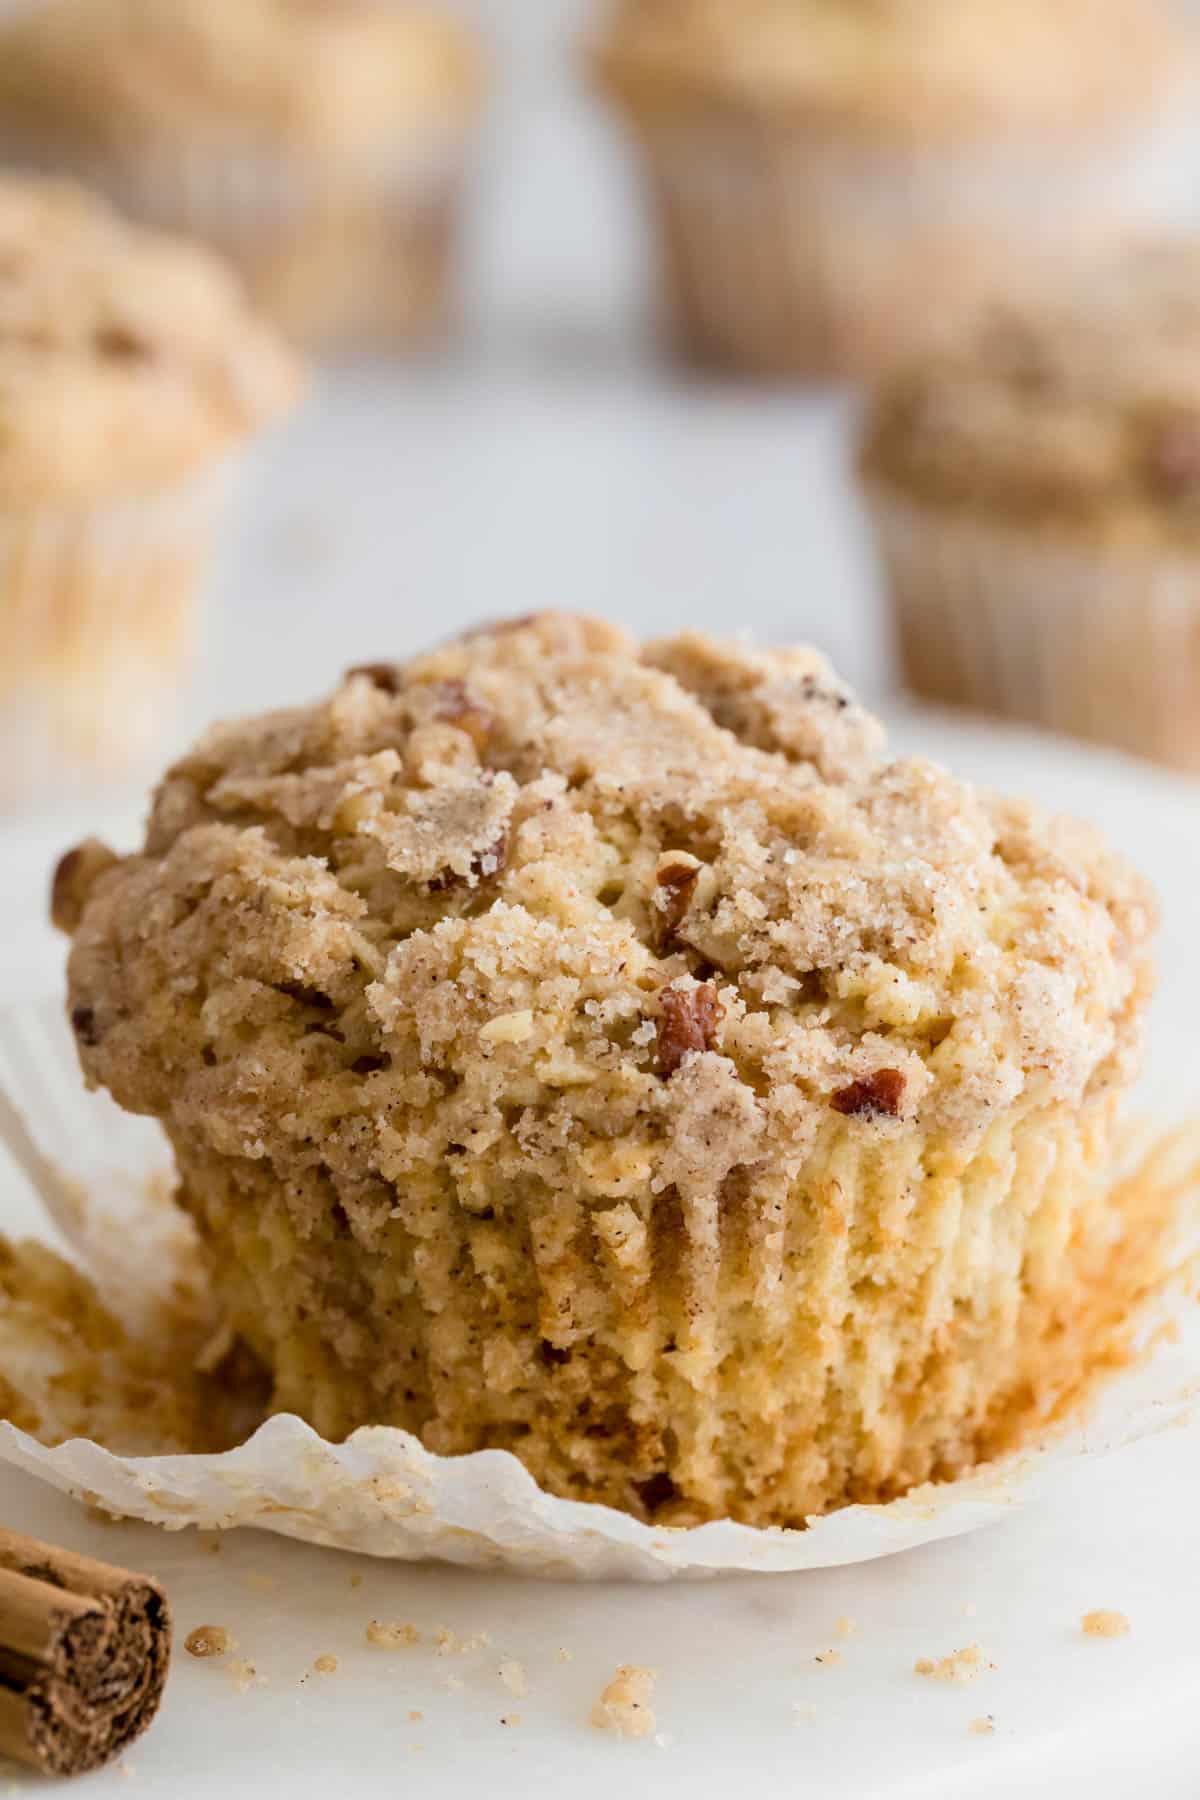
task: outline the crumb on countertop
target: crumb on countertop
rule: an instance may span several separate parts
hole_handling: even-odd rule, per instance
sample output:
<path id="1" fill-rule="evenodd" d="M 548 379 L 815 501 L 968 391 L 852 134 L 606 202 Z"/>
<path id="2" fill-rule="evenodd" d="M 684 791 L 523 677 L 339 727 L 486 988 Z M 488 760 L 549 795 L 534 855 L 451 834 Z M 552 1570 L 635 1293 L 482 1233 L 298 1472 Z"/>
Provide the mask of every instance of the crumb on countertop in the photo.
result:
<path id="1" fill-rule="evenodd" d="M 1129 1634 L 1131 1630 L 1130 1621 L 1126 1615 L 1118 1611 L 1103 1609 L 1096 1609 L 1083 1614 L 1081 1621 L 1082 1630 L 1086 1636 L 1101 1638 L 1118 1638 Z"/>
<path id="2" fill-rule="evenodd" d="M 914 1665 L 916 1674 L 935 1680 L 949 1683 L 964 1684 L 974 1680 L 986 1670 L 993 1670 L 997 1665 L 989 1660 L 979 1644 L 971 1644 L 940 1658 L 919 1658 Z"/>
<path id="3" fill-rule="evenodd" d="M 590 1715 L 592 1726 L 621 1738 L 645 1738 L 653 1735 L 656 1728 L 656 1718 L 651 1706 L 656 1682 L 656 1673 L 653 1669 L 634 1665 L 621 1665 L 603 1690 Z"/>
<path id="4" fill-rule="evenodd" d="M 349 1585 L 351 1589 L 356 1589 L 362 1586 L 363 1576 L 361 1572 L 356 1571 L 351 1573 L 349 1580 Z"/>
<path id="5" fill-rule="evenodd" d="M 210 1658 L 225 1655 L 233 1646 L 233 1638 L 224 1626 L 206 1624 L 194 1628 L 185 1638 L 185 1649 L 192 1656 L 198 1658 Z"/>
<path id="6" fill-rule="evenodd" d="M 332 1653 L 322 1653 L 315 1658 L 313 1665 L 315 1671 L 324 1674 L 335 1672 L 338 1667 L 338 1658 Z"/>
<path id="7" fill-rule="evenodd" d="M 834 1647 L 815 1655 L 813 1660 L 818 1664 L 824 1666 L 836 1666 L 842 1662 L 842 1653 Z"/>
<path id="8" fill-rule="evenodd" d="M 448 1627 L 439 1625 L 434 1632 L 435 1653 L 440 1656 L 464 1655 L 489 1645 L 491 1641 L 489 1632 L 480 1630 L 461 1637 Z"/>
<path id="9" fill-rule="evenodd" d="M 968 1729 L 971 1734 L 978 1735 L 991 1735 L 996 1730 L 994 1716 L 989 1714 L 974 1718 L 970 1721 Z"/>
<path id="10" fill-rule="evenodd" d="M 525 1668 L 520 1662 L 512 1659 L 506 1659 L 500 1663 L 497 1672 L 502 1683 L 514 1696 L 523 1697 L 528 1693 L 528 1682 Z"/>
<path id="11" fill-rule="evenodd" d="M 420 1631 L 410 1622 L 391 1622 L 373 1619 L 367 1624 L 365 1634 L 367 1643 L 377 1647 L 390 1649 L 414 1645 L 420 1642 Z"/>
<path id="12" fill-rule="evenodd" d="M 520 1714 L 508 1714 L 501 1716 L 499 1721 L 502 1726 L 519 1726 L 522 1722 Z"/>
<path id="13" fill-rule="evenodd" d="M 856 1620 L 849 1616 L 840 1616 L 835 1623 L 835 1630 L 838 1636 L 844 1639 L 854 1636 L 858 1629 Z"/>
<path id="14" fill-rule="evenodd" d="M 245 1693 L 252 1687 L 266 1685 L 266 1677 L 260 1674 L 253 1663 L 243 1658 L 238 1658 L 227 1665 L 228 1674 L 237 1692 Z"/>
<path id="15" fill-rule="evenodd" d="M 409 1711 L 408 1718 L 410 1722 L 419 1722 L 423 1721 L 424 1715 L 422 1711 L 413 1709 Z"/>

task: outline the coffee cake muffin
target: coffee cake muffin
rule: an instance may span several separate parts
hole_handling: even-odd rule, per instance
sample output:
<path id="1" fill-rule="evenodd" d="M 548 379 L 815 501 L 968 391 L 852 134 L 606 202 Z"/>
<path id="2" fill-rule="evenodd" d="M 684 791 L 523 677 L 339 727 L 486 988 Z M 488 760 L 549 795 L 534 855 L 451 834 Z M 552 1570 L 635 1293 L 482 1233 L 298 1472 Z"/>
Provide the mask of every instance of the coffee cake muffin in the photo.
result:
<path id="1" fill-rule="evenodd" d="M 293 402 L 299 379 L 290 355 L 248 309 L 234 279 L 207 252 L 127 226 L 100 201 L 65 183 L 0 177 L 0 803 L 41 797 L 87 773 L 113 770 L 148 745 L 176 696 L 191 634 L 197 588 L 230 474 L 231 453 Z"/>
<path id="2" fill-rule="evenodd" d="M 1076 283 L 1039 301 L 990 309 L 950 352 L 913 363 L 882 386 L 867 422 L 860 461 L 893 603 L 906 676 L 916 691 L 941 701 L 961 702 L 1139 752 L 1187 769 L 1200 769 L 1200 241 L 1143 243 L 1086 271 Z"/>
<path id="3" fill-rule="evenodd" d="M 1172 204 L 1162 172 L 1180 161 L 1171 146 L 1195 131 L 1175 84 L 1187 50 L 1179 27 L 1154 0 L 702 0 L 613 0 L 611 24 L 594 58 L 600 83 L 629 125 L 646 170 L 676 337 L 687 355 L 764 374 L 864 372 L 937 338 L 986 293 L 1144 215 L 1145 207 Z"/>
<path id="4" fill-rule="evenodd" d="M 1090 1366 L 1096 1310 L 1131 1224 L 1106 1180 L 1116 1104 L 1136 1059 L 1154 908 L 1143 882 L 1084 829 L 976 792 L 927 761 L 887 759 L 880 731 L 812 650 L 758 651 L 689 634 L 643 648 L 608 623 L 551 614 L 484 629 L 409 663 L 355 669 L 321 704 L 216 728 L 160 785 L 142 852 L 119 860 L 95 843 L 73 854 L 56 882 L 55 917 L 71 934 L 70 1013 L 86 1078 L 163 1123 L 232 1322 L 274 1376 L 274 1399 L 335 1439 L 368 1422 L 405 1426 L 438 1453 L 509 1448 L 547 1489 L 680 1524 L 724 1516 L 773 1525 L 958 1473 L 1047 1417 Z"/>
<path id="5" fill-rule="evenodd" d="M 130 216 L 207 241 L 238 265 L 256 300 L 290 335 L 320 346 L 390 345 L 439 330 L 449 306 L 458 194 L 480 95 L 479 60 L 463 28 L 435 12 L 382 0 L 50 0 L 0 23 L 0 151 L 8 162 L 69 173 L 108 194 Z"/>

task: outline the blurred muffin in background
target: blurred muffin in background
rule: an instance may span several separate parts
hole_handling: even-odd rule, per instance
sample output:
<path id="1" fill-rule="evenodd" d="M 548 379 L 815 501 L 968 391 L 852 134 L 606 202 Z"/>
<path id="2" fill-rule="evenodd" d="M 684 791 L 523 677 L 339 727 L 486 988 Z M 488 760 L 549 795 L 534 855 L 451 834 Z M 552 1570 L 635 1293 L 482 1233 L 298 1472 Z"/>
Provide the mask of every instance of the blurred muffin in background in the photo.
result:
<path id="1" fill-rule="evenodd" d="M 1188 769 L 1200 769 L 1200 241 L 1134 245 L 1042 301 L 992 309 L 954 351 L 921 361 L 882 384 L 866 426 L 860 461 L 892 594 L 906 678 L 924 696 L 969 704 L 1123 747 Z"/>
<path id="2" fill-rule="evenodd" d="M 42 799 L 85 775 L 112 772 L 148 746 L 176 698 L 189 643 L 196 589 L 228 480 L 233 448 L 292 403 L 299 374 L 280 342 L 249 313 L 236 281 L 209 252 L 126 225 L 103 202 L 68 184 L 0 175 L 0 805 Z"/>
<path id="3" fill-rule="evenodd" d="M 594 59 L 600 83 L 625 114 L 643 155 L 663 250 L 669 306 L 682 349 L 700 360 L 772 375 L 871 371 L 942 333 L 1032 254 L 1060 256 L 1137 216 L 1187 121 L 1179 93 L 1184 46 L 1179 26 L 1155 0 L 617 0 L 614 19 Z"/>
<path id="4" fill-rule="evenodd" d="M 449 309 L 457 203 L 470 127 L 478 109 L 481 77 L 474 49 L 458 25 L 415 7 L 378 0 L 49 0 L 0 27 L 0 158 L 66 172 L 103 191 L 132 218 L 204 239 L 236 262 L 257 302 L 294 338 L 321 347 L 383 347 L 437 333 Z"/>

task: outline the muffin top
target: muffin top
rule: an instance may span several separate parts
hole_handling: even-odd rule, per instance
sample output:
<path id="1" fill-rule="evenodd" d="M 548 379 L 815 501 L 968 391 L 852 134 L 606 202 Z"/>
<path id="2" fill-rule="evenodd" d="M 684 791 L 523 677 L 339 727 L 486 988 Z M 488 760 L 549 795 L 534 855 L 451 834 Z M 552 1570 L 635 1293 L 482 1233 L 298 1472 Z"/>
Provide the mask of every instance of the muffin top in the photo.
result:
<path id="1" fill-rule="evenodd" d="M 474 48 L 461 27 L 435 13 L 385 0 L 44 0 L 0 27 L 0 106 L 8 117 L 24 115 L 36 131 L 54 130 L 95 142 L 206 136 L 293 143 L 338 158 L 366 152 L 415 126 L 435 129 L 457 119 L 476 96 L 480 74 Z"/>
<path id="2" fill-rule="evenodd" d="M 143 851 L 121 860 L 93 842 L 68 855 L 55 878 L 54 918 L 73 935 L 69 1004 L 85 1071 L 123 1103 L 226 1156 L 294 1156 L 302 1145 L 342 1173 L 372 1167 L 390 1180 L 452 1180 L 485 1205 L 489 1183 L 536 1178 L 598 1197 L 717 1184 L 738 1164 L 793 1178 L 826 1129 L 861 1134 L 863 1149 L 918 1122 L 956 1158 L 1012 1110 L 1092 1101 L 1127 1078 L 1139 1035 L 1154 907 L 1144 882 L 1086 829 L 977 792 L 928 761 L 887 759 L 879 729 L 811 649 L 760 651 L 690 633 L 643 648 L 601 621 L 549 614 L 482 630 L 408 663 L 354 670 L 318 705 L 216 727 L 158 788 Z"/>
<path id="3" fill-rule="evenodd" d="M 0 176 L 0 504 L 17 507 L 84 504 L 169 484 L 217 455 L 285 409 L 298 393 L 299 370 L 276 337 L 251 314 L 235 280 L 222 263 L 204 250 L 127 225 L 96 198 L 66 183 Z"/>
<path id="4" fill-rule="evenodd" d="M 1179 31 L 1156 0 L 616 0 L 612 22 L 597 57 L 602 82 L 642 114 L 701 104 L 783 111 L 817 125 L 863 133 L 917 138 L 983 135 L 1024 125 L 1052 132 L 1079 129 L 1142 107 L 1157 93 L 1181 47 Z"/>
<path id="5" fill-rule="evenodd" d="M 881 389 L 867 422 L 860 463 L 866 478 L 923 500 L 1065 530 L 1103 531 L 1114 539 L 1133 543 L 1200 537 L 1200 246 L 1200 241 L 1140 243 L 1079 273 L 1070 286 L 1031 300 L 994 306 L 950 350 L 897 372 Z"/>

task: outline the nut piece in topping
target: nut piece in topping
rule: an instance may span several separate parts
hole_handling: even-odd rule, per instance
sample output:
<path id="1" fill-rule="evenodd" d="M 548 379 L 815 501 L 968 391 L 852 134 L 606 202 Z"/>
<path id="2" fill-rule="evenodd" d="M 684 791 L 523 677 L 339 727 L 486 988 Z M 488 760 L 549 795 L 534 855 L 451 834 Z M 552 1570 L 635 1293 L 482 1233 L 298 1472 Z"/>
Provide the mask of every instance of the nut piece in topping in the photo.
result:
<path id="1" fill-rule="evenodd" d="M 899 1117 L 905 1090 L 905 1079 L 899 1070 L 883 1068 L 858 1081 L 853 1082 L 835 1092 L 830 1100 L 833 1110 L 845 1116 L 864 1117 L 878 1116 Z"/>
<path id="2" fill-rule="evenodd" d="M 56 866 L 52 880 L 50 906 L 52 922 L 61 931 L 71 935 L 77 928 L 89 893 L 97 878 L 120 860 L 109 848 L 97 839 L 91 838 L 65 853 Z"/>
<path id="3" fill-rule="evenodd" d="M 369 681 L 379 690 L 392 696 L 399 692 L 402 676 L 401 665 L 383 662 L 376 662 L 353 666 L 346 671 L 344 679 L 363 678 Z"/>
<path id="4" fill-rule="evenodd" d="M 668 948 L 688 911 L 702 865 L 697 858 L 683 851 L 669 851 L 660 856 L 655 875 L 656 890 L 653 899 L 656 947 L 661 952 Z"/>
<path id="5" fill-rule="evenodd" d="M 665 1079 L 670 1079 L 690 1053 L 706 1051 L 711 1047 L 719 1014 L 717 989 L 710 983 L 703 983 L 691 988 L 674 985 L 665 989 L 661 996 L 662 1014 L 658 1024 L 657 1043 L 658 1072 Z"/>
<path id="6" fill-rule="evenodd" d="M 622 1665 L 617 1669 L 613 1678 L 604 1688 L 591 1713 L 591 1725 L 619 1737 L 638 1739 L 652 1736 L 656 1727 L 656 1719 L 650 1703 L 654 1693 L 656 1673 L 653 1669 L 631 1665 Z"/>
<path id="7" fill-rule="evenodd" d="M 208 1658 L 224 1656 L 232 1647 L 233 1641 L 227 1629 L 218 1625 L 202 1625 L 193 1629 L 185 1639 L 185 1649 L 191 1656 L 199 1658 Z"/>

